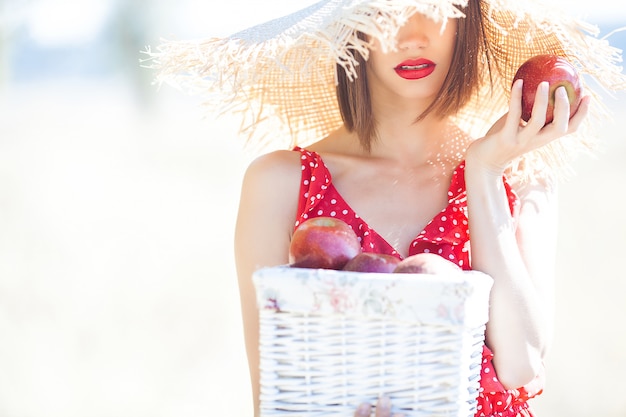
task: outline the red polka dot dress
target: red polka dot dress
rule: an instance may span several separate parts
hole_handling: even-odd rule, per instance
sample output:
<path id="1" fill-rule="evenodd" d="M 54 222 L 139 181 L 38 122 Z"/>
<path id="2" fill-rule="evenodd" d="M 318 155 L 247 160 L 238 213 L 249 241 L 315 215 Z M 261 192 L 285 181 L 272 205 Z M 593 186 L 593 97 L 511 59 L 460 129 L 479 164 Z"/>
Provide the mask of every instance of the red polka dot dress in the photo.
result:
<path id="1" fill-rule="evenodd" d="M 302 179 L 295 228 L 304 221 L 310 218 L 325 216 L 336 217 L 351 225 L 359 238 L 364 252 L 384 253 L 403 258 L 388 242 L 366 224 L 349 206 L 334 187 L 331 175 L 319 154 L 298 147 L 294 149 L 301 153 Z M 471 269 L 465 183 L 464 178 L 464 163 L 461 163 L 453 173 L 448 193 L 448 205 L 428 223 L 424 229 L 412 242 L 409 249 L 409 255 L 427 252 L 435 253 L 455 263 L 465 270 Z M 493 370 L 493 353 L 485 346 L 483 353 L 483 362 L 476 417 L 490 416 L 497 417 L 529 417 L 534 416 L 528 407 L 527 400 L 541 393 L 543 388 L 543 372 L 530 385 L 513 390 L 506 390 L 499 381 Z M 505 180 L 505 186 L 512 214 L 520 202 Z"/>

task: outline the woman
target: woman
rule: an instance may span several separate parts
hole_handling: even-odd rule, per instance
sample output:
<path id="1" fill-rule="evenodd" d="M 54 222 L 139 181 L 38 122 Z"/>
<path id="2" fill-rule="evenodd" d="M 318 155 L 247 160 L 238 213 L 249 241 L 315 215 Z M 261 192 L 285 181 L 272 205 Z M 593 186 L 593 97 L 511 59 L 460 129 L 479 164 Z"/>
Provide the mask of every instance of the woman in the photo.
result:
<path id="1" fill-rule="evenodd" d="M 299 223 L 310 217 L 333 214 L 349 223 L 360 237 L 363 251 L 387 253 L 403 258 L 417 252 L 435 252 L 463 268 L 482 271 L 494 278 L 482 371 L 477 416 L 531 416 L 527 401 L 542 391 L 543 363 L 551 342 L 553 307 L 552 294 L 556 240 L 556 189 L 550 164 L 563 148 L 556 140 L 577 130 L 588 115 L 590 96 L 585 96 L 574 115 L 563 87 L 556 90 L 554 120 L 545 126 L 549 96 L 546 82 L 537 89 L 531 120 L 521 123 L 521 80 L 511 85 L 507 112 L 493 124 L 493 113 L 503 110 L 494 104 L 506 95 L 497 80 L 503 79 L 510 88 L 510 69 L 518 66 L 523 57 L 511 58 L 506 47 L 491 36 L 499 29 L 493 16 L 515 21 L 516 13 L 494 9 L 488 1 L 471 0 L 466 6 L 464 1 L 441 1 L 436 10 L 419 2 L 406 2 L 402 13 L 393 14 L 382 1 L 361 15 L 375 23 L 372 29 L 357 23 L 341 58 L 336 58 L 337 102 L 341 123 L 326 122 L 323 136 L 307 146 L 265 153 L 250 165 L 244 177 L 235 237 L 236 258 L 247 349 L 256 413 L 259 399 L 258 311 L 251 276 L 260 267 L 287 264 L 290 237 Z M 312 125 L 309 131 L 317 131 L 315 108 L 302 116 L 296 112 L 310 104 L 276 100 L 291 126 Z M 265 74 L 251 75 L 247 95 L 262 97 L 259 102 L 270 102 L 282 92 L 262 88 Z M 528 50 L 525 59 L 544 48 L 563 54 L 562 43 L 550 35 L 551 40 Z M 491 120 L 491 129 L 476 138 L 472 137 L 473 119 Z M 377 406 L 377 417 L 391 415 L 387 400 Z M 313 77 L 308 89 L 322 91 L 327 87 Z M 308 11 L 313 15 L 334 2 L 320 2 Z M 355 415 L 370 415 L 370 405 L 361 405 Z M 287 53 L 279 58 L 288 63 L 290 58 Z M 262 53 L 254 57 L 265 63 Z"/>

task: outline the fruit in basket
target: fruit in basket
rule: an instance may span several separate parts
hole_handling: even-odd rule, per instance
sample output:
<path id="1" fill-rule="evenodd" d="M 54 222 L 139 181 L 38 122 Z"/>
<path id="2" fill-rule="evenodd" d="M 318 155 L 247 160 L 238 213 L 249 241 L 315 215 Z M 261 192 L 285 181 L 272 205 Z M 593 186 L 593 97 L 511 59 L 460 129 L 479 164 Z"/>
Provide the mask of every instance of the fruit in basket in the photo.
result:
<path id="1" fill-rule="evenodd" d="M 353 258 L 344 266 L 343 270 L 348 271 L 371 273 L 392 273 L 400 261 L 400 259 L 394 256 L 385 254 L 362 252 L 357 255 Z"/>
<path id="2" fill-rule="evenodd" d="M 527 121 L 530 119 L 535 99 L 536 90 L 539 84 L 544 81 L 549 82 L 549 102 L 546 117 L 546 124 L 550 123 L 553 119 L 553 115 L 555 98 L 555 90 L 562 85 L 566 89 L 570 105 L 570 117 L 575 114 L 581 101 L 582 93 L 582 86 L 580 78 L 576 69 L 572 64 L 562 57 L 551 54 L 544 54 L 532 57 L 522 64 L 518 69 L 513 79 L 513 82 L 520 78 L 524 80 L 522 91 L 522 120 Z"/>
<path id="3" fill-rule="evenodd" d="M 457 273 L 463 270 L 457 265 L 439 255 L 431 253 L 422 253 L 409 256 L 400 261 L 392 273 L 404 273 L 427 274 L 442 274 Z"/>
<path id="4" fill-rule="evenodd" d="M 356 234 L 348 224 L 339 219 L 331 217 L 317 217 L 306 220 L 299 225 L 294 232 L 289 246 L 289 262 L 292 267 L 331 269 L 341 270 L 349 261 L 361 252 L 360 242 Z"/>

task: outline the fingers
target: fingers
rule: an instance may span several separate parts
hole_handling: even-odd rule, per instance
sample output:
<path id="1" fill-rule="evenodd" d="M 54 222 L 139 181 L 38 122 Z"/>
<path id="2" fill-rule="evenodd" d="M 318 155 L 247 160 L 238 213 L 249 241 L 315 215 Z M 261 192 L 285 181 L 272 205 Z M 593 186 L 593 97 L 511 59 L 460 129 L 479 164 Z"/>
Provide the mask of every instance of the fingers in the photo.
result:
<path id="1" fill-rule="evenodd" d="M 521 119 L 523 80 L 517 80 L 512 86 L 509 112 L 493 125 L 486 136 L 473 142 L 469 150 L 473 150 L 473 155 L 480 155 L 479 159 L 484 166 L 493 168 L 494 172 L 502 171 L 512 161 L 528 152 L 535 150 L 567 134 L 575 132 L 587 115 L 590 101 L 590 97 L 583 97 L 578 109 L 574 114 L 570 114 L 569 101 L 564 87 L 559 87 L 556 92 L 553 113 L 554 117 L 551 123 L 546 124 L 546 116 L 550 103 L 548 82 L 540 83 L 535 94 L 535 99 L 530 118 L 526 124 Z"/>
<path id="2" fill-rule="evenodd" d="M 354 417 L 370 417 L 371 415 L 371 405 L 367 403 L 361 403 L 355 412 Z"/>
<path id="3" fill-rule="evenodd" d="M 549 102 L 549 83 L 544 81 L 539 84 L 536 91 L 534 104 L 531 113 L 531 117 L 528 122 L 528 126 L 533 127 L 536 129 L 541 129 L 545 125 L 546 121 L 546 114 Z"/>
<path id="4" fill-rule="evenodd" d="M 572 115 L 568 94 L 566 88 L 562 86 L 557 88 L 554 93 L 553 119 L 550 123 L 546 124 L 546 113 L 549 103 L 549 84 L 546 82 L 541 82 L 537 89 L 535 101 L 530 119 L 526 126 L 536 134 L 541 135 L 546 143 L 564 135 L 575 132 L 581 124 L 588 112 L 590 101 L 590 96 L 584 96 L 577 110 Z"/>
<path id="5" fill-rule="evenodd" d="M 583 97 L 577 110 L 572 114 L 566 89 L 563 87 L 558 87 L 555 92 L 554 119 L 551 123 L 544 128 L 545 134 L 556 138 L 568 134 L 576 132 L 588 113 L 590 102 L 590 96 Z"/>
<path id="6" fill-rule="evenodd" d="M 378 401 L 376 406 L 375 417 L 404 417 L 404 414 L 391 414 L 391 400 L 387 397 L 381 397 Z M 372 408 L 370 404 L 366 403 L 362 403 L 357 409 L 353 417 L 371 417 Z"/>
<path id="7" fill-rule="evenodd" d="M 505 118 L 503 129 L 512 132 L 516 132 L 519 126 L 522 113 L 522 99 L 523 79 L 519 79 L 514 82 L 512 87 L 509 105 L 509 109 L 508 113 L 504 116 Z"/>
<path id="8" fill-rule="evenodd" d="M 391 414 L 391 402 L 389 397 L 381 397 L 378 401 L 376 409 L 375 417 L 403 417 L 403 414 Z"/>
<path id="9" fill-rule="evenodd" d="M 575 113 L 571 118 L 568 123 L 568 133 L 573 133 L 578 129 L 588 113 L 591 102 L 591 96 L 584 96 L 581 101 L 580 105 Z"/>
<path id="10" fill-rule="evenodd" d="M 565 87 L 560 86 L 555 91 L 554 108 L 553 112 L 554 116 L 553 124 L 557 126 L 562 131 L 566 132 L 570 117 L 570 105 L 568 96 Z"/>
<path id="11" fill-rule="evenodd" d="M 511 90 L 511 94 L 509 106 L 509 113 L 512 118 L 516 119 L 517 125 L 522 114 L 522 99 L 523 83 L 523 79 L 517 79 L 513 85 Z"/>
<path id="12" fill-rule="evenodd" d="M 391 403 L 389 398 L 387 397 L 380 397 L 377 403 L 375 417 L 390 417 L 391 415 Z"/>

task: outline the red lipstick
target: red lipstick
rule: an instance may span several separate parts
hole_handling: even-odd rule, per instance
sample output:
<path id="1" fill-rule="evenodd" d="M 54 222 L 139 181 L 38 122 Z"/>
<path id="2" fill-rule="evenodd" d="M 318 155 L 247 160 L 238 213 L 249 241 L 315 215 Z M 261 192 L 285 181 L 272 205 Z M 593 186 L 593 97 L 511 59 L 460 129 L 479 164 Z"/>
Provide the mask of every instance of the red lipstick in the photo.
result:
<path id="1" fill-rule="evenodd" d="M 435 70 L 436 64 L 430 60 L 424 59 L 410 59 L 404 61 L 395 67 L 394 69 L 399 76 L 405 79 L 412 80 L 420 79 L 425 77 L 431 74 Z"/>

